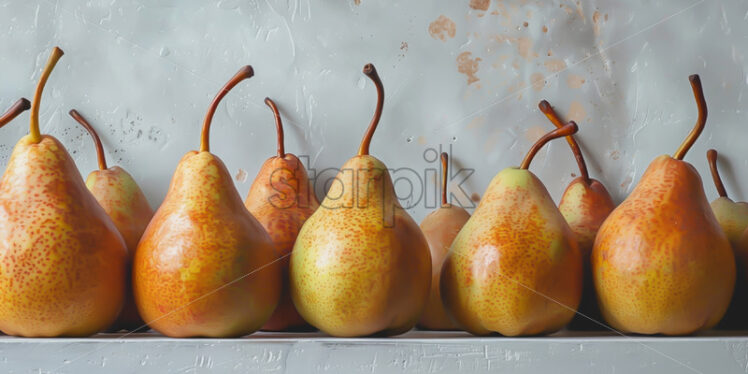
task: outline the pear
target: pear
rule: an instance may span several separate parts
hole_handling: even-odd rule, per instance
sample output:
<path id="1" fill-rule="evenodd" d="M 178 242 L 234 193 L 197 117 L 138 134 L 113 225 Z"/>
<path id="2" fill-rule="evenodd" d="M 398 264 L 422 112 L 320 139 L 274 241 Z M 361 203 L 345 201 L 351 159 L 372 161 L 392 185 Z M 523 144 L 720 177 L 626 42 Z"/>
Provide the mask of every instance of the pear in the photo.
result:
<path id="1" fill-rule="evenodd" d="M 748 313 L 748 300 L 745 299 L 747 282 L 745 265 L 748 260 L 748 247 L 741 244 L 741 237 L 748 227 L 748 202 L 735 202 L 729 198 L 718 171 L 717 164 L 718 152 L 711 148 L 707 153 L 707 158 L 714 183 L 720 197 L 711 202 L 711 208 L 716 218 L 726 235 L 731 245 L 736 261 L 736 283 L 731 304 L 718 327 L 728 329 L 743 329 L 748 328 L 748 319 L 745 318 Z"/>
<path id="2" fill-rule="evenodd" d="M 600 308 L 604 318 L 612 327 L 624 332 L 675 335 L 688 334 L 711 327 L 718 323 L 728 307 L 735 281 L 735 261 L 729 242 L 713 213 L 706 198 L 700 176 L 694 167 L 682 159 L 703 130 L 708 114 L 699 76 L 691 75 L 690 80 L 699 111 L 696 125 L 673 156 L 663 155 L 653 160 L 630 195 L 609 215 L 598 232 L 591 256 L 592 270 Z"/>
<path id="3" fill-rule="evenodd" d="M 431 261 L 427 242 L 414 220 L 402 209 L 396 197 L 391 177 L 384 163 L 369 154 L 370 142 L 381 116 L 384 100 L 383 86 L 373 65 L 366 64 L 363 71 L 376 85 L 378 96 L 375 114 L 361 143 L 358 154 L 342 166 L 320 207 L 303 225 L 293 249 L 290 262 L 290 286 L 292 298 L 299 313 L 306 321 L 324 332 L 334 336 L 396 335 L 410 330 L 417 322 L 428 299 L 431 275 Z"/>
<path id="4" fill-rule="evenodd" d="M 567 136 L 566 138 L 578 165 L 580 176 L 571 181 L 564 192 L 558 208 L 566 220 L 575 236 L 582 254 L 584 266 L 583 292 L 577 314 L 569 325 L 570 329 L 588 330 L 600 327 L 602 318 L 598 307 L 591 275 L 590 256 L 596 235 L 599 228 L 615 206 L 611 196 L 605 187 L 600 181 L 590 178 L 582 152 L 574 136 Z M 554 125 L 559 128 L 563 126 L 563 122 L 548 101 L 544 100 L 539 103 L 539 108 Z"/>
<path id="5" fill-rule="evenodd" d="M 578 125 L 570 123 L 544 135 L 532 147 L 519 168 L 507 168 L 498 173 L 490 183 L 473 215 L 463 227 L 455 239 L 442 269 L 441 292 L 446 311 L 460 327 L 475 335 L 485 335 L 495 331 L 506 336 L 534 335 L 554 332 L 566 325 L 573 317 L 581 297 L 582 287 L 582 258 L 573 234 L 544 185 L 528 168 L 537 151 L 550 140 L 575 133 Z"/>
<path id="6" fill-rule="evenodd" d="M 429 245 L 432 263 L 431 289 L 427 305 L 418 324 L 419 328 L 431 330 L 454 330 L 458 327 L 449 319 L 443 306 L 440 289 L 440 277 L 443 264 L 453 240 L 471 216 L 464 208 L 448 203 L 447 195 L 448 153 L 441 153 L 442 174 L 441 187 L 441 207 L 427 215 L 421 223 L 420 227 Z"/>
<path id="7" fill-rule="evenodd" d="M 30 103 L 26 98 L 21 98 L 12 105 L 4 114 L 0 115 L 0 128 L 14 119 L 19 115 L 30 108 Z"/>
<path id="8" fill-rule="evenodd" d="M 268 159 L 262 166 L 250 189 L 244 204 L 250 212 L 262 225 L 270 236 L 276 248 L 278 257 L 283 259 L 277 263 L 282 271 L 283 290 L 278 307 L 262 329 L 268 331 L 299 330 L 309 330 L 308 325 L 295 309 L 288 288 L 288 260 L 297 236 L 304 222 L 312 215 L 319 205 L 317 199 L 312 190 L 306 170 L 297 156 L 285 152 L 282 122 L 277 106 L 269 97 L 264 100 L 274 113 L 277 133 L 277 155 Z"/>
<path id="9" fill-rule="evenodd" d="M 40 134 L 39 113 L 42 92 L 50 73 L 64 52 L 55 46 L 39 80 L 31 110 L 30 133 L 22 138 L 15 147 L 0 183 L 0 283 L 0 330 L 7 334 L 31 337 L 86 336 L 98 332 L 112 324 L 123 306 L 125 287 L 127 255 L 125 242 L 112 221 L 88 190 L 74 162 L 61 143 L 52 136 Z"/>
<path id="10" fill-rule="evenodd" d="M 235 337 L 248 334 L 260 328 L 268 319 L 277 305 L 281 290 L 280 269 L 272 264 L 277 261 L 274 247 L 270 238 L 261 225 L 245 208 L 224 163 L 209 151 L 209 133 L 213 115 L 221 99 L 237 84 L 253 75 L 253 69 L 246 65 L 224 86 L 214 99 L 203 122 L 200 151 L 189 151 L 179 162 L 164 200 L 146 229 L 136 250 L 133 267 L 133 284 L 136 303 L 140 314 L 150 327 L 170 337 Z"/>
<path id="11" fill-rule="evenodd" d="M 86 180 L 86 186 L 112 220 L 125 241 L 128 252 L 127 290 L 125 305 L 117 320 L 110 330 L 114 331 L 125 330 L 134 330 L 142 326 L 143 322 L 137 311 L 131 285 L 131 262 L 140 239 L 154 213 L 141 189 L 130 174 L 119 166 L 108 167 L 102 143 L 96 131 L 82 115 L 74 109 L 68 113 L 84 127 L 91 136 L 96 148 L 99 170 L 91 171 Z"/>

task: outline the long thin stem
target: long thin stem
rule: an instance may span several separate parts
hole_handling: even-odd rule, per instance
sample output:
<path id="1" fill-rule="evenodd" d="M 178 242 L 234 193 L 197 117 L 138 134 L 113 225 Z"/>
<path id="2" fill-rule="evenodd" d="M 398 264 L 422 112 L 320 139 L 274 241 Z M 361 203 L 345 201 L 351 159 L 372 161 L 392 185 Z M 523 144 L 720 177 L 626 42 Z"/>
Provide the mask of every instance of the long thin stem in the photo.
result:
<path id="1" fill-rule="evenodd" d="M 574 136 L 567 136 L 566 139 L 570 147 L 578 165 L 582 179 L 588 185 L 591 183 L 584 158 L 580 148 Z M 539 108 L 554 125 L 558 128 L 565 126 L 563 122 L 550 104 L 546 100 L 542 100 L 539 104 Z"/>
<path id="2" fill-rule="evenodd" d="M 528 169 L 532 160 L 536 154 L 545 144 L 551 140 L 562 137 L 572 135 L 578 131 L 578 126 L 574 121 L 570 121 L 570 122 L 560 128 L 557 128 L 550 132 L 542 136 L 531 148 L 525 157 L 519 169 Z"/>
<path id="3" fill-rule="evenodd" d="M 694 127 L 672 157 L 678 160 L 682 160 L 685 155 L 695 142 L 703 130 L 704 129 L 707 117 L 707 105 L 704 96 L 700 79 L 698 75 L 694 74 L 689 77 L 698 110 L 698 116 L 697 121 Z"/>
<path id="4" fill-rule="evenodd" d="M 277 133 L 277 156 L 281 158 L 285 157 L 284 142 L 284 134 L 281 117 L 278 109 L 274 101 L 267 97 L 266 97 L 264 101 L 267 106 L 270 107 L 274 115 Z"/>
<path id="5" fill-rule="evenodd" d="M 4 114 L 0 115 L 0 128 L 11 121 L 23 112 L 30 108 L 30 103 L 26 98 L 21 98 L 12 105 Z"/>
<path id="6" fill-rule="evenodd" d="M 707 152 L 707 157 L 712 177 L 716 188 L 720 197 L 728 197 L 727 193 L 718 171 L 717 164 L 718 152 L 714 149 L 709 149 Z"/>
<path id="7" fill-rule="evenodd" d="M 358 154 L 359 156 L 368 155 L 371 140 L 380 120 L 383 108 L 384 100 L 384 91 L 382 83 L 373 64 L 369 63 L 364 66 L 363 73 L 372 80 L 376 87 L 377 91 L 377 103 L 373 118 L 372 119 L 361 143 Z"/>
<path id="8" fill-rule="evenodd" d="M 78 112 L 73 108 L 68 114 L 73 118 L 86 129 L 93 139 L 96 149 L 99 168 L 101 170 L 107 170 L 107 164 L 102 143 L 97 133 L 90 123 Z"/>
<path id="9" fill-rule="evenodd" d="M 64 52 L 58 47 L 54 47 L 44 68 L 41 75 L 33 98 L 33 102 L 31 107 L 30 130 L 31 141 L 37 143 L 41 141 L 41 136 L 39 122 L 39 110 L 42 93 L 46 83 L 52 71 L 60 58 L 63 56 Z"/>
<path id="10" fill-rule="evenodd" d="M 447 205 L 447 191 L 448 169 L 448 155 L 446 152 L 442 152 L 441 155 L 442 177 L 442 187 L 441 196 L 442 206 Z"/>
<path id="11" fill-rule="evenodd" d="M 222 88 L 215 97 L 211 103 L 204 119 L 201 136 L 200 152 L 210 152 L 209 143 L 209 133 L 213 117 L 218 105 L 225 95 L 239 83 L 244 80 L 252 77 L 254 74 L 253 68 L 249 65 L 248 65 L 241 68 Z"/>

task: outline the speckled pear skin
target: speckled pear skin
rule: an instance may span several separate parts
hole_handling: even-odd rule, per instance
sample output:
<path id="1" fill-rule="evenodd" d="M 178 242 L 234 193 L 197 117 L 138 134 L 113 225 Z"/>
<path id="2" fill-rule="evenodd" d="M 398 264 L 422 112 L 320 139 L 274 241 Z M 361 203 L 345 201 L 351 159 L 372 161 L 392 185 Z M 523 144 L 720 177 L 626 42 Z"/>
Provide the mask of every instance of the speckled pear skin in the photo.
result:
<path id="1" fill-rule="evenodd" d="M 710 205 L 718 222 L 727 236 L 728 239 L 733 247 L 737 247 L 743 233 L 748 227 L 748 203 L 744 202 L 735 202 L 727 197 L 719 197 L 713 201 Z"/>
<path id="2" fill-rule="evenodd" d="M 235 337 L 245 335 L 257 330 L 266 322 L 277 305 L 281 290 L 279 267 L 270 265 L 277 257 L 270 238 L 260 224 L 246 209 L 223 162 L 207 151 L 199 152 L 191 151 L 184 156 L 177 167 L 165 199 L 148 226 L 138 246 L 135 256 L 133 274 L 135 299 L 141 316 L 154 329 L 169 337 Z"/>
<path id="3" fill-rule="evenodd" d="M 139 241 L 154 213 L 142 191 L 130 174 L 118 166 L 101 170 L 96 170 L 90 173 L 86 180 L 86 186 L 96 199 L 113 222 L 125 241 L 128 253 L 128 260 L 125 304 L 117 320 L 109 330 L 117 331 L 121 329 L 131 330 L 139 328 L 144 324 L 138 313 L 132 292 L 131 269 L 132 260 Z"/>
<path id="4" fill-rule="evenodd" d="M 292 298 L 298 311 L 307 322 L 330 335 L 344 337 L 376 335 L 396 335 L 410 330 L 417 322 L 428 299 L 431 276 L 431 261 L 427 242 L 418 226 L 402 208 L 397 200 L 391 178 L 384 164 L 372 156 L 354 156 L 344 164 L 321 205 L 303 226 L 295 243 L 290 262 L 290 281 Z"/>
<path id="5" fill-rule="evenodd" d="M 582 286 L 582 257 L 572 233 L 542 182 L 528 170 L 508 168 L 497 174 L 490 183 L 478 207 L 455 239 L 442 269 L 441 292 L 446 311 L 459 326 L 474 335 L 485 335 L 496 332 L 506 336 L 537 335 L 558 331 L 571 320 L 580 301 Z"/>
<path id="6" fill-rule="evenodd" d="M 688 334 L 714 326 L 723 316 L 729 304 L 735 281 L 735 264 L 731 248 L 707 201 L 699 174 L 689 163 L 663 155 L 652 162 L 629 197 L 612 212 L 600 228 L 592 253 L 593 276 L 601 310 L 605 319 L 612 327 L 625 332 L 674 335 Z"/>
<path id="7" fill-rule="evenodd" d="M 559 209 L 577 239 L 582 256 L 588 260 L 597 232 L 604 221 L 610 213 L 615 208 L 615 204 L 607 190 L 599 181 L 591 179 L 589 184 L 585 183 L 583 178 L 579 177 L 573 180 L 565 190 L 559 205 Z"/>
<path id="8" fill-rule="evenodd" d="M 318 201 L 311 188 L 306 170 L 301 162 L 295 155 L 286 153 L 283 158 L 276 156 L 269 159 L 263 164 L 249 191 L 244 205 L 267 231 L 276 248 L 278 258 L 290 254 L 302 225 L 312 215 L 319 205 Z M 277 263 L 281 270 L 283 289 L 278 307 L 262 329 L 268 331 L 281 331 L 289 329 L 309 329 L 308 325 L 295 309 L 288 287 L 288 276 L 289 256 Z"/>
<path id="9" fill-rule="evenodd" d="M 577 177 L 569 184 L 563 194 L 559 205 L 559 209 L 569 225 L 577 240 L 583 260 L 584 273 L 582 298 L 578 309 L 579 313 L 569 324 L 569 329 L 589 330 L 601 328 L 602 317 L 599 310 L 591 273 L 590 256 L 596 235 L 601 225 L 616 206 L 603 184 L 594 179 L 590 179 L 588 184 L 582 177 Z"/>
<path id="10" fill-rule="evenodd" d="M 469 213 L 461 207 L 450 204 L 445 204 L 425 217 L 420 226 L 429 246 L 432 262 L 432 272 L 431 289 L 427 305 L 418 324 L 420 328 L 432 330 L 454 330 L 458 327 L 450 320 L 443 306 L 440 289 L 440 277 L 443 264 L 453 240 L 470 217 Z"/>
<path id="11" fill-rule="evenodd" d="M 23 137 L 15 147 L 4 175 L 0 181 L 0 291 L 0 330 L 7 334 L 31 337 L 86 336 L 99 332 L 112 324 L 122 308 L 125 290 L 125 273 L 127 254 L 124 241 L 111 220 L 87 189 L 77 168 L 62 144 L 52 136 L 42 135 L 40 143 L 34 143 L 29 136 Z"/>

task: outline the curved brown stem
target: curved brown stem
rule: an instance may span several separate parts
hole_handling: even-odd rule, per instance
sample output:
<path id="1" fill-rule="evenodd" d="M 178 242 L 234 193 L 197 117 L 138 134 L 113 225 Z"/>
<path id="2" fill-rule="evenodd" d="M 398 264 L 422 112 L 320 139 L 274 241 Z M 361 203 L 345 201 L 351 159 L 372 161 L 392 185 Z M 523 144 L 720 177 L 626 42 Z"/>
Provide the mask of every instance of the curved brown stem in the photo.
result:
<path id="1" fill-rule="evenodd" d="M 64 52 L 58 47 L 54 47 L 43 70 L 36 88 L 31 108 L 30 129 L 30 134 L 32 142 L 37 143 L 41 141 L 41 136 L 39 124 L 39 109 L 42 93 L 48 79 L 58 60 L 63 56 Z"/>
<path id="2" fill-rule="evenodd" d="M 358 154 L 360 156 L 369 154 L 369 146 L 374 133 L 380 120 L 383 108 L 384 98 L 384 91 L 382 83 L 373 64 L 369 63 L 363 67 L 363 73 L 372 80 L 376 87 L 377 91 L 377 103 L 373 118 L 372 119 L 361 143 Z"/>
<path id="3" fill-rule="evenodd" d="M 442 152 L 440 156 L 441 157 L 442 175 L 442 182 L 441 201 L 443 206 L 447 204 L 447 197 L 448 163 L 448 155 L 446 152 Z"/>
<path id="4" fill-rule="evenodd" d="M 30 103 L 26 98 L 21 98 L 12 105 L 4 114 L 0 115 L 0 128 L 11 121 L 23 112 L 30 108 Z"/>
<path id="5" fill-rule="evenodd" d="M 582 179 L 588 185 L 591 183 L 586 165 L 580 148 L 574 136 L 567 136 L 566 139 L 570 147 L 578 165 Z M 542 100 L 539 104 L 539 108 L 554 125 L 558 128 L 565 126 L 563 122 L 550 104 L 546 100 Z"/>
<path id="6" fill-rule="evenodd" d="M 678 160 L 682 160 L 685 155 L 694 143 L 704 129 L 707 117 L 707 107 L 699 75 L 695 74 L 688 77 L 689 78 L 698 109 L 698 116 L 697 121 L 694 127 L 672 157 Z"/>
<path id="7" fill-rule="evenodd" d="M 532 160 L 536 154 L 545 144 L 551 140 L 562 137 L 572 135 L 578 131 L 578 126 L 574 121 L 570 121 L 570 122 L 563 126 L 543 135 L 531 148 L 525 157 L 519 169 L 528 169 L 530 164 Z"/>
<path id="8" fill-rule="evenodd" d="M 218 105 L 225 95 L 239 83 L 244 80 L 250 78 L 254 75 L 253 68 L 249 65 L 243 67 L 225 84 L 212 101 L 204 119 L 201 135 L 201 141 L 200 152 L 209 152 L 209 135 L 210 127 L 215 112 Z"/>
<path id="9" fill-rule="evenodd" d="M 96 149 L 99 168 L 101 170 L 106 170 L 107 166 L 103 146 L 99 136 L 95 130 L 85 118 L 81 115 L 73 108 L 68 114 L 73 118 L 86 129 L 93 139 Z"/>
<path id="10" fill-rule="evenodd" d="M 720 197 L 728 197 L 727 193 L 718 171 L 717 164 L 718 152 L 714 149 L 709 149 L 707 152 L 707 157 L 712 177 L 716 188 Z"/>
<path id="11" fill-rule="evenodd" d="M 277 133 L 277 156 L 281 158 L 285 157 L 284 142 L 284 134 L 281 117 L 278 109 L 274 101 L 267 97 L 266 97 L 264 101 L 267 106 L 270 107 L 274 114 Z"/>

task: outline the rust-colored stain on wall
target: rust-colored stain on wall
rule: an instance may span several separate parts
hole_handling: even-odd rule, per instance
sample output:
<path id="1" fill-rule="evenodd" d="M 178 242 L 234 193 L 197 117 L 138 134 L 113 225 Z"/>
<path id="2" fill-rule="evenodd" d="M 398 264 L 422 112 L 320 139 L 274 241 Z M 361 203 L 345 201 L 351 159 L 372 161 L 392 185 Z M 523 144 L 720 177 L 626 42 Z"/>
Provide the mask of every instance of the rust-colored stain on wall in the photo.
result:
<path id="1" fill-rule="evenodd" d="M 449 18 L 441 14 L 436 20 L 430 23 L 428 30 L 430 35 L 435 39 L 439 39 L 444 41 L 448 38 L 453 38 L 456 33 L 456 26 L 454 22 Z"/>
<path id="2" fill-rule="evenodd" d="M 566 81 L 569 88 L 576 89 L 580 88 L 585 82 L 585 79 L 578 75 L 572 74 L 568 76 Z"/>
<path id="3" fill-rule="evenodd" d="M 481 58 L 477 57 L 472 59 L 472 53 L 467 51 L 459 54 L 456 60 L 458 67 L 458 72 L 466 75 L 468 80 L 468 85 L 478 81 L 479 79 L 475 75 L 478 71 Z"/>
<path id="4" fill-rule="evenodd" d="M 567 116 L 568 120 L 573 120 L 578 123 L 586 120 L 587 116 L 586 111 L 583 105 L 578 101 L 572 101 L 569 108 Z"/>
<path id="5" fill-rule="evenodd" d="M 541 91 L 543 88 L 545 84 L 545 79 L 543 75 L 543 74 L 537 72 L 535 73 L 534 73 L 530 76 L 530 80 L 532 87 L 535 91 Z"/>
<path id="6" fill-rule="evenodd" d="M 490 0 L 471 0 L 469 4 L 470 7 L 474 9 L 486 11 L 489 7 L 490 4 Z"/>
<path id="7" fill-rule="evenodd" d="M 566 68 L 567 66 L 565 62 L 563 60 L 559 59 L 552 59 L 544 62 L 544 65 L 546 69 L 550 72 L 558 72 Z"/>

